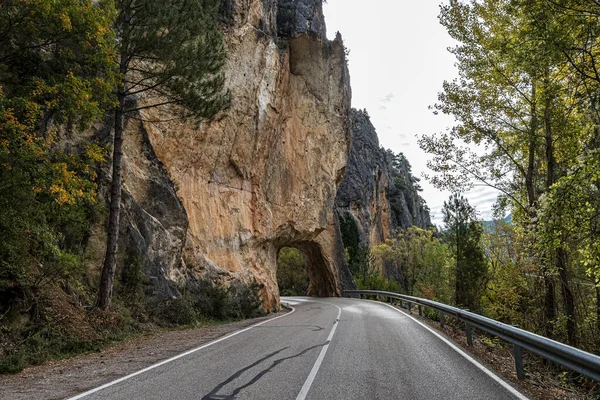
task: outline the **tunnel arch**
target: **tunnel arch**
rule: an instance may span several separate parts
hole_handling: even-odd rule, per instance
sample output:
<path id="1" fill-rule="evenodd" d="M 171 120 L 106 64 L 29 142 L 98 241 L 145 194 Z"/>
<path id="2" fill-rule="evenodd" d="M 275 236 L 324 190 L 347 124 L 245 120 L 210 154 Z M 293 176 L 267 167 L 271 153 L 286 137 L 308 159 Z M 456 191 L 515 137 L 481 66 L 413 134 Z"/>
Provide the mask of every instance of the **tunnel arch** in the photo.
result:
<path id="1" fill-rule="evenodd" d="M 314 297 L 328 297 L 339 296 L 339 291 L 337 285 L 338 280 L 330 263 L 324 255 L 323 249 L 319 243 L 309 240 L 302 240 L 284 244 L 278 247 L 276 252 L 277 256 L 277 269 L 279 269 L 279 257 L 280 251 L 284 248 L 292 248 L 296 249 L 305 257 L 306 263 L 306 269 L 309 283 L 306 295 Z"/>

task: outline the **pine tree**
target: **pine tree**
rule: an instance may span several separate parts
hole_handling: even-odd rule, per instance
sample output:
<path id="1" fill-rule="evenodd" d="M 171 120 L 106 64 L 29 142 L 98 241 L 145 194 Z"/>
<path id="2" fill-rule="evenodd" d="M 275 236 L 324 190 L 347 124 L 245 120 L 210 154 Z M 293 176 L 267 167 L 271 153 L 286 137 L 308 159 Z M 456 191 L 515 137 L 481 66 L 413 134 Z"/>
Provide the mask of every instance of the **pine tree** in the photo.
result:
<path id="1" fill-rule="evenodd" d="M 481 223 L 476 220 L 475 211 L 464 197 L 454 193 L 444 205 L 442 212 L 446 230 L 445 238 L 454 257 L 455 263 L 455 302 L 457 306 L 466 307 L 472 310 L 478 310 L 480 298 L 487 274 L 487 266 L 481 242 L 483 231 Z"/>
<path id="2" fill-rule="evenodd" d="M 106 252 L 96 306 L 104 310 L 109 309 L 114 279 L 119 229 L 119 216 L 121 200 L 123 141 L 125 119 L 144 109 L 175 105 L 182 118 L 189 118 L 198 121 L 212 119 L 230 103 L 229 94 L 224 92 L 224 75 L 220 72 L 225 60 L 224 44 L 217 25 L 219 0 L 173 0 L 166 2 L 159 0 L 117 0 L 116 5 L 118 13 L 114 26 L 118 45 L 118 68 L 122 79 L 117 88 L 116 97 L 113 155 L 113 169 Z"/>

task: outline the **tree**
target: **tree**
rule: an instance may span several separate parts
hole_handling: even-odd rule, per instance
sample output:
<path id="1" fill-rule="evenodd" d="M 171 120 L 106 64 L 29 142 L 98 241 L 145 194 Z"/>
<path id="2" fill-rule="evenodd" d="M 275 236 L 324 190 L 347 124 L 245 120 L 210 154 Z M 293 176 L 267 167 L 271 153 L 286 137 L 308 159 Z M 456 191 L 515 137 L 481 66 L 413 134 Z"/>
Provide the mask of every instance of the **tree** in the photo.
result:
<path id="1" fill-rule="evenodd" d="M 523 265 L 522 248 L 522 242 L 518 236 L 515 228 L 511 223 L 504 220 L 500 219 L 494 221 L 484 232 L 484 250 L 488 263 L 488 273 L 489 278 L 482 301 L 482 308 L 486 316 L 510 324 L 517 324 L 525 329 L 532 324 L 527 320 L 529 316 L 524 305 L 525 301 L 528 296 L 527 289 L 526 274 L 527 268 Z M 538 312 L 537 308 L 532 312 Z"/>
<path id="2" fill-rule="evenodd" d="M 552 336 L 554 322 L 557 318 L 555 283 L 558 276 L 570 339 L 574 337 L 574 300 L 569 278 L 569 248 L 563 245 L 552 249 L 540 247 L 537 241 L 540 227 L 537 216 L 540 196 L 550 191 L 567 169 L 567 160 L 576 158 L 580 145 L 580 133 L 586 129 L 579 98 L 578 80 L 569 75 L 565 48 L 557 45 L 558 37 L 571 37 L 573 30 L 557 18 L 547 1 L 472 0 L 468 2 L 453 1 L 441 9 L 440 21 L 460 44 L 451 51 L 457 56 L 460 78 L 452 82 L 445 82 L 434 111 L 455 115 L 458 124 L 444 134 L 425 136 L 420 141 L 421 147 L 435 156 L 428 164 L 438 174 L 430 178 L 437 186 L 454 190 L 462 190 L 478 181 L 500 191 L 499 207 L 511 209 L 514 221 L 527 229 L 531 243 L 531 253 L 544 279 L 545 293 L 544 315 L 547 336 Z"/>
<path id="3" fill-rule="evenodd" d="M 279 252 L 277 260 L 277 281 L 281 296 L 294 296 L 298 295 L 303 296 L 307 294 L 309 285 L 309 279 L 307 269 L 307 263 L 305 255 L 296 248 L 284 247 Z"/>
<path id="4" fill-rule="evenodd" d="M 115 82 L 113 35 L 110 26 L 114 13 L 112 2 L 76 0 L 17 0 L 0 4 L 0 210 L 0 292 L 11 292 L 19 297 L 37 301 L 32 294 L 43 286 L 67 276 L 82 264 L 78 258 L 81 253 L 87 224 L 96 198 L 96 176 L 94 165 L 103 160 L 103 153 L 99 146 L 89 143 L 76 151 L 63 150 L 57 145 L 63 135 L 74 135 L 71 128 L 83 129 L 100 117 L 111 103 L 111 89 Z"/>
<path id="5" fill-rule="evenodd" d="M 394 237 L 375 247 L 374 255 L 391 268 L 393 276 L 398 277 L 401 284 L 408 295 L 417 295 L 446 302 L 450 301 L 450 289 L 448 285 L 448 266 L 451 258 L 447 246 L 441 243 L 434 235 L 434 230 L 425 230 L 415 226 L 411 226 L 405 230 L 398 231 Z"/>
<path id="6" fill-rule="evenodd" d="M 139 111 L 159 107 L 174 106 L 170 111 L 176 110 L 182 118 L 190 118 L 196 121 L 212 119 L 229 104 L 229 94 L 224 92 L 224 76 L 220 71 L 224 63 L 225 55 L 222 37 L 218 29 L 218 0 L 174 0 L 166 2 L 158 0 L 116 0 L 118 14 L 114 24 L 118 47 L 117 64 L 121 79 L 116 89 L 116 100 L 113 147 L 111 192 L 107 234 L 107 245 L 96 306 L 104 310 L 109 309 L 115 272 L 119 230 L 119 217 L 121 200 L 123 139 L 126 117 L 140 117 Z"/>
<path id="7" fill-rule="evenodd" d="M 568 260 L 572 265 L 572 269 L 582 266 L 596 287 L 596 318 L 597 330 L 600 331 L 600 312 L 599 267 L 596 244 L 600 239 L 599 197 L 600 187 L 597 171 L 600 144 L 600 4 L 593 0 L 571 0 L 559 2 L 552 0 L 545 0 L 544 4 L 563 28 L 550 37 L 546 38 L 546 42 L 560 51 L 568 61 L 569 69 L 566 78 L 572 87 L 578 101 L 574 104 L 579 108 L 582 128 L 570 133 L 577 140 L 573 155 L 565 160 L 565 175 L 557 177 L 554 188 L 541 202 L 540 219 L 545 228 L 543 232 L 541 247 L 547 251 L 554 251 L 560 256 L 560 260 Z M 577 327 L 574 311 L 567 315 L 568 341 L 575 344 Z M 564 302 L 573 308 L 573 294 L 569 291 L 563 291 Z M 561 273 L 561 283 L 566 281 L 566 269 L 558 269 Z"/>
<path id="8" fill-rule="evenodd" d="M 469 308 L 473 310 L 479 310 L 480 299 L 487 275 L 487 263 L 483 251 L 481 242 L 483 231 L 481 223 L 477 221 L 475 211 L 464 197 L 454 193 L 444 205 L 442 210 L 443 218 L 446 228 L 444 236 L 454 257 L 455 281 L 455 302 L 457 306 Z"/>

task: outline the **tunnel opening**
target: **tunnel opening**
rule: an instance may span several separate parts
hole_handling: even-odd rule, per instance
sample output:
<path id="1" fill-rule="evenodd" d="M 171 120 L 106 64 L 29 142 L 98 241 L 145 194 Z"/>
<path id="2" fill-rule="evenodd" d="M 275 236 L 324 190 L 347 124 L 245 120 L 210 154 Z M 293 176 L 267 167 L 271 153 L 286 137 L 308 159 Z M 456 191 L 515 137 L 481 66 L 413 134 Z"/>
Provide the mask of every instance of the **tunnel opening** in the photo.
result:
<path id="1" fill-rule="evenodd" d="M 277 279 L 279 290 L 281 296 L 291 296 L 306 295 L 316 297 L 327 297 L 339 295 L 337 288 L 337 281 L 332 268 L 326 260 L 323 254 L 321 247 L 318 243 L 311 241 L 299 241 L 280 247 L 277 253 Z"/>
<path id="2" fill-rule="evenodd" d="M 309 280 L 307 269 L 307 260 L 305 255 L 299 249 L 292 247 L 282 247 L 279 251 L 277 259 L 277 280 L 279 291 L 281 296 L 303 296 L 307 295 L 310 281 Z"/>

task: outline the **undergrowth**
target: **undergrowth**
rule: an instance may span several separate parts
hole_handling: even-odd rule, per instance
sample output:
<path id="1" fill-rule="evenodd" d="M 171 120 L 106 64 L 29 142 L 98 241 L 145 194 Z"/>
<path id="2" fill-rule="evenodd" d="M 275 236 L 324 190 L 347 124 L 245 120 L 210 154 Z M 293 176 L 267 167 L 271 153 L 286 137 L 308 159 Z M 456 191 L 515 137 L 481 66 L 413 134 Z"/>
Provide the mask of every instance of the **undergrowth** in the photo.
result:
<path id="1" fill-rule="evenodd" d="M 253 283 L 248 285 L 235 280 L 225 287 L 208 280 L 201 280 L 179 289 L 180 297 L 164 300 L 153 299 L 145 294 L 150 290 L 150 284 L 143 273 L 141 259 L 129 259 L 117 285 L 111 311 L 103 312 L 92 307 L 93 298 L 81 284 L 48 286 L 38 291 L 35 296 L 25 298 L 16 296 L 11 299 L 9 307 L 5 301 L 0 314 L 0 374 L 16 373 L 31 365 L 37 365 L 52 360 L 58 360 L 85 353 L 99 351 L 108 344 L 145 332 L 193 327 L 261 316 L 267 313 L 261 306 L 259 284 Z"/>

